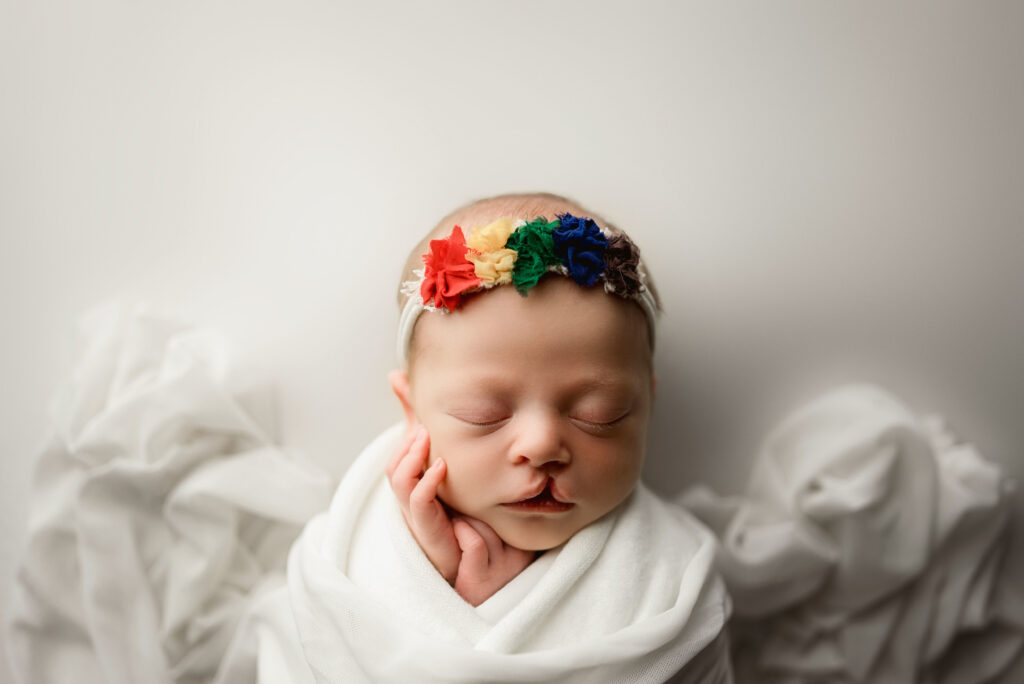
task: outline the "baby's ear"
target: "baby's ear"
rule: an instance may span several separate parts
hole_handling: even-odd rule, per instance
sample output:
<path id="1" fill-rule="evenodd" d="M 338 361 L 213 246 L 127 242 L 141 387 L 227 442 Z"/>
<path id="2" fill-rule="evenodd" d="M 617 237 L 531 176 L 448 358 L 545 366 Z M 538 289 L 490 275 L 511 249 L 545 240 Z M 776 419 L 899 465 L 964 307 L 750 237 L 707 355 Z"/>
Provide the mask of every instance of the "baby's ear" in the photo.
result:
<path id="1" fill-rule="evenodd" d="M 396 369 L 390 372 L 388 377 L 392 390 L 401 404 L 408 425 L 413 426 L 418 422 L 412 402 L 408 374 L 405 370 Z"/>

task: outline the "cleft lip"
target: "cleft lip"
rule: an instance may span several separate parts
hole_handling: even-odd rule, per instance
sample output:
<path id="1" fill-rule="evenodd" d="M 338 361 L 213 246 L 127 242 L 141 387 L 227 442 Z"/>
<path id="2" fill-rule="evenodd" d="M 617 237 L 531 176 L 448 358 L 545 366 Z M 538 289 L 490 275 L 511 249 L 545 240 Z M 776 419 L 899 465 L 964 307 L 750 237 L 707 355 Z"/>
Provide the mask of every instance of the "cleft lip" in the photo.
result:
<path id="1" fill-rule="evenodd" d="M 571 503 L 559 490 L 553 476 L 548 478 L 535 487 L 518 499 L 509 503 L 517 504 L 530 501 L 538 498 L 549 499 L 565 504 Z M 546 497 L 541 495 L 547 494 Z"/>
<path id="2" fill-rule="evenodd" d="M 570 499 L 560 490 L 554 478 L 550 478 L 548 484 L 550 493 L 553 499 L 561 503 L 571 503 Z"/>
<path id="3" fill-rule="evenodd" d="M 509 503 L 521 503 L 535 498 L 541 495 L 548 487 L 550 478 L 542 481 L 541 482 L 519 498 Z"/>

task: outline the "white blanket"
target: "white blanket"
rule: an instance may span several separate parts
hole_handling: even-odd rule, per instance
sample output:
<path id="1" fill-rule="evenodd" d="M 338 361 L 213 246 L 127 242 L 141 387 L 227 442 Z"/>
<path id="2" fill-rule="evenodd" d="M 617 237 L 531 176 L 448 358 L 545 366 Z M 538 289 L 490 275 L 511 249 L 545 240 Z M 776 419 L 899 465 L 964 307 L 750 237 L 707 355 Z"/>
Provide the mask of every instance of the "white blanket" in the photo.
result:
<path id="1" fill-rule="evenodd" d="M 542 556 L 477 609 L 465 602 L 432 566 L 407 529 L 384 475 L 385 464 L 400 440 L 402 425 L 396 425 L 374 441 L 348 470 L 328 512 L 313 518 L 291 551 L 287 586 L 268 598 L 241 635 L 221 677 L 226 683 L 253 681 L 257 669 L 260 682 L 597 682 L 732 681 L 722 630 L 728 613 L 728 598 L 712 569 L 714 538 L 682 508 L 661 501 L 641 485 L 622 506 Z"/>
<path id="2" fill-rule="evenodd" d="M 682 497 L 722 538 L 717 561 L 736 604 L 737 680 L 747 682 L 902 684 L 912 682 L 967 684 L 1004 680 L 1005 671 L 1024 646 L 1024 596 L 1019 578 L 1008 577 L 1000 565 L 1008 539 L 1008 506 L 1013 487 L 996 464 L 987 461 L 970 445 L 957 443 L 936 416 L 918 416 L 888 392 L 871 385 L 846 385 L 801 406 L 771 432 L 755 462 L 746 497 L 725 500 L 700 487 Z"/>
<path id="3" fill-rule="evenodd" d="M 81 320 L 80 347 L 75 369 L 54 395 L 50 413 L 52 431 L 37 462 L 26 546 L 9 610 L 9 651 L 17 680 L 26 684 L 125 684 L 211 681 L 248 605 L 264 586 L 280 579 L 289 547 L 306 520 L 326 507 L 334 485 L 329 477 L 276 447 L 272 435 L 271 387 L 240 368 L 219 336 L 151 310 L 146 304 L 116 300 L 88 312 Z"/>

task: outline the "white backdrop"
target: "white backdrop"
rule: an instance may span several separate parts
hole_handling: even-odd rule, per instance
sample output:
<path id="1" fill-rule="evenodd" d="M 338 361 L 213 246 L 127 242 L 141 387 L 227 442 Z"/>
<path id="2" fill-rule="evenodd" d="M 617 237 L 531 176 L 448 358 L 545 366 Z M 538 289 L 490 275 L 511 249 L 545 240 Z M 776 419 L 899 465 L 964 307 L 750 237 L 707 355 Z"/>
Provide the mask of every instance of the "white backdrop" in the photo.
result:
<path id="1" fill-rule="evenodd" d="M 488 2 L 260 3 L 2 2 L 0 9 L 0 359 L 4 391 L 0 403 L 0 612 L 5 608 L 23 532 L 32 459 L 46 428 L 46 399 L 70 367 L 75 321 L 82 311 L 113 295 L 137 296 L 223 334 L 279 387 L 282 439 L 338 472 L 373 435 L 400 416 L 387 390 L 396 318 L 394 287 L 407 250 L 443 213 L 472 198 L 509 191 L 546 190 L 571 196 L 630 231 L 647 256 L 668 309 L 658 348 L 659 395 L 647 473 L 655 488 L 669 494 L 700 478 L 725 491 L 741 490 L 757 437 L 799 393 L 851 376 L 881 381 L 919 408 L 941 410 L 959 433 L 1024 481 L 1024 35 L 1024 6 L 1019 3 L 862 3 Z"/>

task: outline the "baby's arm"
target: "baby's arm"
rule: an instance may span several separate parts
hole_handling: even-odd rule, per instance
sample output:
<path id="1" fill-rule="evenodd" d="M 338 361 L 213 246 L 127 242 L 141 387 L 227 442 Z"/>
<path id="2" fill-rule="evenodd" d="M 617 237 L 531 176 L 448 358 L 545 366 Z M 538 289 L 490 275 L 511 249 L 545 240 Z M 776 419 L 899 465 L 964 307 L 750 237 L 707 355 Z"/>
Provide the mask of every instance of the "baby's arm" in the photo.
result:
<path id="1" fill-rule="evenodd" d="M 534 559 L 534 553 L 506 545 L 487 523 L 467 516 L 459 516 L 451 520 L 437 496 L 437 489 L 446 474 L 446 464 L 439 458 L 431 467 L 424 470 L 429 455 L 429 437 L 424 426 L 418 426 L 408 434 L 388 465 L 387 474 L 409 529 L 433 565 L 467 602 L 475 606 L 480 604 L 522 571 Z"/>

